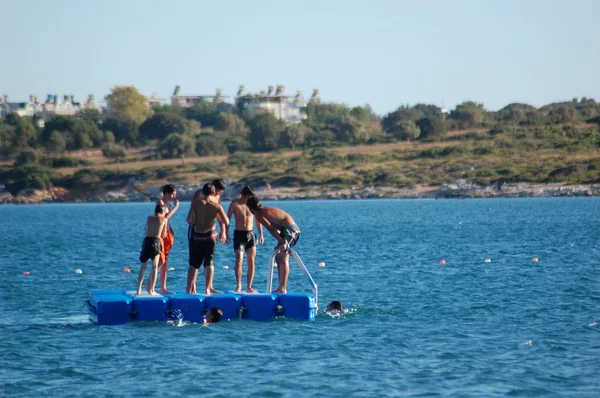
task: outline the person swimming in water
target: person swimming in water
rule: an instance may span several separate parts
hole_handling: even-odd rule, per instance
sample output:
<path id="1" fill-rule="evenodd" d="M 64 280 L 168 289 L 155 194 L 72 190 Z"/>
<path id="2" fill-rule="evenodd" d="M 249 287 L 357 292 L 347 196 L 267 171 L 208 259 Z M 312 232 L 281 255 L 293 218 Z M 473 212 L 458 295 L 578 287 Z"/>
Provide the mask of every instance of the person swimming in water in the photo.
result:
<path id="1" fill-rule="evenodd" d="M 203 325 L 207 326 L 206 325 L 219 322 L 223 315 L 223 311 L 216 307 L 212 307 L 211 309 L 207 311 L 204 317 Z"/>
<path id="2" fill-rule="evenodd" d="M 343 306 L 341 302 L 336 300 L 330 302 L 327 307 L 325 312 L 343 312 Z"/>

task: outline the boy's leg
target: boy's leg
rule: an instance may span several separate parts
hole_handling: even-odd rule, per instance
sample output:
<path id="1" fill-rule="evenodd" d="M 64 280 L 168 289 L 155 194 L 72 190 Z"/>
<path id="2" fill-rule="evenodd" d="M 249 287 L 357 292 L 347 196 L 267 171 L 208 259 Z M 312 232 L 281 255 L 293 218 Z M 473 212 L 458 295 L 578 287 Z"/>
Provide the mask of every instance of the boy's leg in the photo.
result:
<path id="1" fill-rule="evenodd" d="M 240 249 L 235 251 L 235 262 L 236 260 L 235 266 L 236 288 L 234 292 L 241 292 L 242 288 L 242 267 L 244 254 L 243 250 Z"/>
<path id="2" fill-rule="evenodd" d="M 155 286 L 157 279 L 158 270 L 159 264 L 159 257 L 158 255 L 152 258 L 152 268 L 150 276 L 148 283 L 148 288 L 147 290 L 150 295 L 159 295 L 159 294 L 155 292 Z"/>
<path id="3" fill-rule="evenodd" d="M 188 268 L 187 278 L 186 289 L 186 293 L 189 294 L 196 294 L 196 281 L 198 273 L 198 269 L 190 265 Z"/>
<path id="4" fill-rule="evenodd" d="M 172 294 L 175 292 L 170 291 L 166 288 L 166 284 L 168 271 L 168 259 L 166 259 L 162 266 L 160 268 L 160 285 L 161 285 L 160 289 L 160 293 L 163 294 Z"/>
<path id="5" fill-rule="evenodd" d="M 247 274 L 247 281 L 246 292 L 251 293 L 255 293 L 257 292 L 252 286 L 255 270 L 256 245 L 246 251 L 247 255 L 247 263 L 248 267 Z"/>
<path id="6" fill-rule="evenodd" d="M 205 262 L 205 295 L 209 295 L 213 293 L 217 291 L 213 288 L 214 266 L 211 262 L 211 264 L 206 264 Z"/>
<path id="7" fill-rule="evenodd" d="M 141 264 L 140 269 L 138 275 L 137 288 L 137 292 L 135 293 L 139 296 L 141 293 L 144 276 L 146 269 L 147 265 L 147 261 L 142 263 Z"/>
<path id="8" fill-rule="evenodd" d="M 289 254 L 285 251 L 276 255 L 276 260 L 278 267 L 279 287 L 272 292 L 277 293 L 287 293 L 287 281 L 289 274 Z"/>

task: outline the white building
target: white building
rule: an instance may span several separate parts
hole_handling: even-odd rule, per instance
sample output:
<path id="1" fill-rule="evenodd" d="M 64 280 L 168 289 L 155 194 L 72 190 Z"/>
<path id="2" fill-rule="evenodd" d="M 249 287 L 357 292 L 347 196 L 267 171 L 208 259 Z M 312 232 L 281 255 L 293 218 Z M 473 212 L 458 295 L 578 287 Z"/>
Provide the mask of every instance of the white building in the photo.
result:
<path id="1" fill-rule="evenodd" d="M 21 116 L 38 117 L 44 122 L 49 120 L 58 115 L 73 116 L 78 112 L 85 109 L 95 109 L 101 112 L 101 108 L 94 102 L 94 95 L 89 95 L 87 101 L 83 103 L 73 101 L 75 97 L 65 95 L 61 101 L 57 95 L 49 94 L 45 102 L 40 102 L 36 96 L 30 96 L 28 102 L 9 102 L 6 94 L 0 101 L 0 116 L 5 116 L 11 113 Z"/>
<path id="2" fill-rule="evenodd" d="M 174 92 L 173 96 L 171 96 L 171 105 L 175 105 L 180 106 L 186 108 L 192 107 L 202 102 L 212 102 L 217 104 L 225 102 L 225 98 L 229 98 L 226 96 L 222 96 L 221 90 L 217 89 L 215 95 L 178 95 L 179 87 L 177 87 Z"/>
<path id="3" fill-rule="evenodd" d="M 273 94 L 273 86 L 269 86 L 268 92 L 261 92 L 258 94 L 251 94 L 241 95 L 243 91 L 243 85 L 240 89 L 236 98 L 236 105 L 240 108 L 247 110 L 251 114 L 255 114 L 266 111 L 270 112 L 277 118 L 289 123 L 299 123 L 308 116 L 300 111 L 307 105 L 300 89 L 295 96 L 286 95 L 284 92 L 286 86 L 278 85 L 277 90 Z"/>

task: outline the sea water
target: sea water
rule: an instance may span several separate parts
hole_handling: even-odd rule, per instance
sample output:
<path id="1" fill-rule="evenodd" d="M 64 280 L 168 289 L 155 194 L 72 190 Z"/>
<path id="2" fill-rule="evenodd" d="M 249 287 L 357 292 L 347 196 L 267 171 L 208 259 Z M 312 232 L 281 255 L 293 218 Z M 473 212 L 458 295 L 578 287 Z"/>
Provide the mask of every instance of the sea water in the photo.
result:
<path id="1" fill-rule="evenodd" d="M 600 396 L 600 198 L 544 198 L 534 199 L 312 201 L 266 202 L 289 211 L 303 232 L 296 250 L 319 285 L 320 310 L 331 300 L 341 300 L 348 311 L 340 316 L 318 315 L 314 322 L 283 319 L 260 322 L 237 320 L 207 326 L 182 323 L 134 323 L 118 326 L 97 326 L 88 320 L 86 301 L 90 289 L 134 289 L 146 217 L 153 212 L 153 203 L 0 206 L 0 396 L 113 397 L 253 396 L 262 397 L 337 396 L 341 397 L 418 396 L 488 397 L 493 396 Z M 184 203 L 171 221 L 176 237 L 170 260 L 169 288 L 184 289 L 187 267 L 186 214 L 190 204 Z M 233 246 L 218 245 L 215 263 L 215 288 L 229 290 L 235 288 Z M 265 231 L 265 244 L 258 249 L 255 288 L 265 288 L 268 260 L 276 241 Z M 293 291 L 308 292 L 311 288 L 293 261 L 289 285 Z"/>

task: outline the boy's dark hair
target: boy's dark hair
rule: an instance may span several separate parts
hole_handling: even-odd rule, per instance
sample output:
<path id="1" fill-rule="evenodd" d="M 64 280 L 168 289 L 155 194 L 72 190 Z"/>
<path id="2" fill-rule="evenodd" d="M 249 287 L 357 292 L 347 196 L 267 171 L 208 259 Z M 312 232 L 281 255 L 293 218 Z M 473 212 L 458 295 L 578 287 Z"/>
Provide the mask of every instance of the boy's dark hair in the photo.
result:
<path id="1" fill-rule="evenodd" d="M 202 190 L 202 194 L 207 197 L 215 194 L 215 188 L 213 184 L 211 183 L 207 183 L 203 186 Z"/>
<path id="2" fill-rule="evenodd" d="M 215 189 L 215 190 L 224 191 L 225 191 L 226 187 L 225 182 L 221 179 L 215 179 L 212 183 Z"/>
<path id="3" fill-rule="evenodd" d="M 247 206 L 252 210 L 257 211 L 261 209 L 262 207 L 262 205 L 259 198 L 258 197 L 253 195 L 254 196 L 250 196 L 247 200 Z"/>
<path id="4" fill-rule="evenodd" d="M 254 192 L 251 186 L 244 186 L 241 191 L 241 194 L 245 196 L 253 196 L 254 194 Z"/>
<path id="5" fill-rule="evenodd" d="M 209 312 L 212 317 L 212 322 L 214 323 L 219 322 L 223 315 L 223 313 L 219 308 L 215 307 L 214 307 L 209 310 Z"/>
<path id="6" fill-rule="evenodd" d="M 165 206 L 161 205 L 163 204 L 157 204 L 155 208 L 155 215 L 157 215 L 165 211 Z"/>
<path id="7" fill-rule="evenodd" d="M 175 193 L 176 189 L 175 188 L 172 184 L 168 184 L 163 187 L 162 192 L 164 194 L 168 194 Z"/>
<path id="8" fill-rule="evenodd" d="M 336 300 L 333 300 L 327 307 L 327 311 L 343 311 L 343 306 L 341 302 Z"/>

